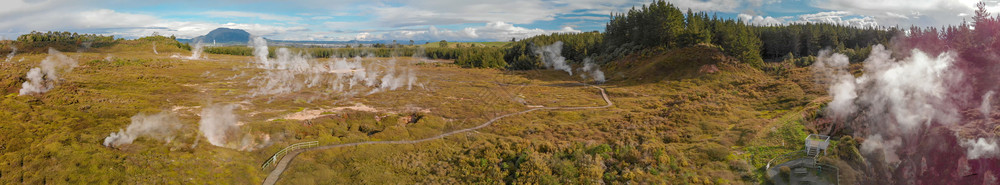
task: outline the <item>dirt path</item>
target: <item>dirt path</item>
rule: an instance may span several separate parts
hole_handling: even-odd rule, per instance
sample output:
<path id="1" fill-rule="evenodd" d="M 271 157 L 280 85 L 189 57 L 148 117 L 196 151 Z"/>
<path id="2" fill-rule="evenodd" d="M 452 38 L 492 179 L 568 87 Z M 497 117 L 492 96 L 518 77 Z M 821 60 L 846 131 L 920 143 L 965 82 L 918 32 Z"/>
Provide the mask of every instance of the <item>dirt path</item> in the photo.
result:
<path id="1" fill-rule="evenodd" d="M 534 108 L 518 112 L 502 115 L 494 118 L 484 123 L 474 127 L 453 131 L 427 138 L 416 140 L 382 141 L 371 141 L 352 143 L 327 145 L 310 148 L 291 151 L 279 161 L 274 170 L 268 175 L 263 183 L 265 185 L 273 185 L 279 180 L 280 176 L 288 167 L 297 155 L 303 152 L 314 150 L 319 150 L 343 147 L 373 144 L 412 144 L 439 139 L 452 135 L 472 131 L 486 127 L 503 118 L 510 116 L 518 115 L 540 110 L 568 110 L 591 109 L 607 108 L 613 106 L 604 88 L 592 85 L 588 86 L 599 89 L 603 98 L 607 105 L 601 106 L 577 107 L 544 107 Z"/>

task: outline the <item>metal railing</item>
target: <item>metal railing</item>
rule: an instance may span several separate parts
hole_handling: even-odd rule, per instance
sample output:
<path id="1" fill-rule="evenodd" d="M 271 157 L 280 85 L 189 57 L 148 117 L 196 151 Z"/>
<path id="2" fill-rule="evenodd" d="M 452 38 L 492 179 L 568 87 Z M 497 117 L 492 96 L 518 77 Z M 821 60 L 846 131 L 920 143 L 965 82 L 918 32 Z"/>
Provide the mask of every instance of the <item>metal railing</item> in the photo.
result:
<path id="1" fill-rule="evenodd" d="M 319 141 L 311 141 L 307 142 L 304 142 L 293 144 L 279 151 L 262 164 L 261 169 L 265 169 L 271 165 L 285 155 L 287 152 L 299 149 L 315 147 L 319 145 Z"/>
<path id="2" fill-rule="evenodd" d="M 766 165 L 765 170 L 770 169 L 771 165 L 774 164 L 775 161 L 779 162 L 778 164 L 785 162 L 788 162 L 784 160 L 791 159 L 793 158 L 791 157 L 801 157 L 795 155 L 801 155 L 805 154 L 805 150 L 799 150 L 797 151 L 793 151 L 771 159 Z"/>

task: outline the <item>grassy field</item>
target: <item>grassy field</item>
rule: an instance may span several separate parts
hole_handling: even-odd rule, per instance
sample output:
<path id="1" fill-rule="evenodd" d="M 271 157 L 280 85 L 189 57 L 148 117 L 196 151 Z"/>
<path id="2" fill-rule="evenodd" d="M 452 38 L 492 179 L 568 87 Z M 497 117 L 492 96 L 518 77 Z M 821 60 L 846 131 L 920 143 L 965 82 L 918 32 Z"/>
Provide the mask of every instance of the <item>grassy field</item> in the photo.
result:
<path id="1" fill-rule="evenodd" d="M 0 183 L 54 184 L 105 183 L 175 184 L 259 184 L 269 171 L 260 169 L 261 163 L 280 149 L 294 143 L 316 140 L 323 144 L 427 138 L 445 132 L 475 126 L 495 116 L 541 106 L 598 106 L 604 103 L 597 89 L 573 85 L 582 79 L 556 70 L 511 71 L 461 68 L 447 62 L 400 57 L 394 59 L 415 71 L 419 88 L 353 95 L 310 86 L 288 94 L 248 96 L 255 88 L 249 83 L 267 71 L 253 66 L 253 57 L 207 54 L 204 60 L 173 59 L 170 55 L 191 56 L 189 51 L 161 44 L 154 55 L 150 42 L 130 41 L 103 50 L 79 53 L 63 51 L 81 66 L 61 76 L 62 80 L 53 90 L 39 95 L 17 95 L 27 71 L 45 58 L 46 54 L 16 55 L 14 62 L 0 64 L 0 86 L 3 92 L 0 103 Z M 467 183 L 530 183 L 553 184 L 631 183 L 752 184 L 761 180 L 761 165 L 771 158 L 802 147 L 798 144 L 810 130 L 808 123 L 825 101 L 816 101 L 825 89 L 813 84 L 809 69 L 777 65 L 766 72 L 737 62 L 711 47 L 693 47 L 644 56 L 632 56 L 605 68 L 610 82 L 600 85 L 606 88 L 615 106 L 608 109 L 540 111 L 509 117 L 481 130 L 414 145 L 370 145 L 327 150 L 301 154 L 281 178 L 280 184 L 415 183 L 444 184 Z M 239 106 L 234 110 L 240 122 L 240 133 L 250 136 L 257 150 L 242 150 L 213 146 L 198 134 L 199 110 L 212 103 L 231 103 Z M 175 140 L 167 142 L 141 137 L 133 143 L 115 149 L 101 145 L 105 137 L 126 127 L 134 114 L 163 112 L 176 112 L 183 125 Z M 365 62 L 385 62 L 390 58 L 368 58 Z M 486 46 L 500 46 L 507 42 L 493 42 Z M 292 115 L 307 115 L 306 120 Z"/>

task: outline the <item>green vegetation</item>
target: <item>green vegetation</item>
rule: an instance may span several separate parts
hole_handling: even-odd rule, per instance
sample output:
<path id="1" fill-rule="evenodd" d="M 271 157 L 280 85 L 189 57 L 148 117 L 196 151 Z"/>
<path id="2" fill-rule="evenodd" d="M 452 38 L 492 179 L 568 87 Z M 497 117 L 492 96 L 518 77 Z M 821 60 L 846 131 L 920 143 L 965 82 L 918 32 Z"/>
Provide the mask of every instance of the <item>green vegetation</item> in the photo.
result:
<path id="1" fill-rule="evenodd" d="M 75 51 L 84 49 L 108 47 L 113 45 L 122 39 L 115 40 L 113 36 L 106 36 L 91 34 L 82 34 L 66 32 L 33 32 L 19 36 L 13 46 L 18 47 L 18 52 L 25 53 L 46 53 L 49 47 L 64 51 Z M 0 48 L 0 51 L 5 53 L 10 52 L 9 48 Z"/>
<path id="2" fill-rule="evenodd" d="M 494 117 L 539 106 L 598 106 L 604 103 L 596 89 L 573 85 L 580 79 L 560 71 L 539 70 L 543 65 L 533 49 L 559 41 L 565 43 L 561 54 L 576 66 L 588 57 L 601 64 L 610 80 L 604 86 L 615 105 L 607 109 L 540 111 L 504 118 L 488 128 L 413 145 L 365 145 L 303 153 L 282 177 L 280 184 L 375 184 L 398 183 L 447 184 L 489 183 L 494 184 L 766 184 L 763 167 L 773 158 L 801 149 L 801 140 L 815 131 L 817 115 L 828 100 L 825 87 L 814 82 L 810 68 L 818 50 L 828 46 L 848 55 L 854 63 L 866 57 L 873 43 L 885 43 L 898 32 L 817 24 L 782 26 L 750 26 L 735 20 L 723 20 L 703 13 L 683 12 L 662 0 L 646 6 L 611 16 L 606 33 L 592 32 L 542 35 L 511 42 L 466 43 L 441 41 L 418 45 L 393 44 L 359 48 L 289 48 L 320 59 L 334 57 L 369 57 L 365 63 L 392 56 L 407 62 L 410 56 L 443 60 L 425 61 L 413 66 L 421 88 L 354 96 L 345 95 L 323 96 L 329 90 L 311 87 L 284 96 L 247 97 L 252 87 L 245 82 L 266 72 L 248 66 L 253 48 L 234 46 L 205 48 L 207 60 L 171 59 L 170 54 L 189 55 L 191 47 L 170 37 L 156 36 L 127 40 L 96 36 L 70 37 L 32 33 L 23 40 L 0 42 L 0 46 L 35 44 L 74 52 L 85 41 L 114 43 L 70 55 L 81 64 L 76 70 L 65 74 L 56 88 L 44 94 L 17 96 L 26 72 L 44 58 L 45 54 L 24 54 L 25 62 L 0 64 L 0 125 L 0 182 L 5 184 L 184 183 L 251 184 L 261 182 L 268 171 L 259 170 L 260 163 L 289 144 L 318 140 L 321 145 L 358 142 L 420 139 L 478 125 Z M 212 146 L 197 134 L 198 110 L 209 102 L 237 103 L 242 132 L 272 138 L 273 144 L 251 152 Z M 103 147 L 100 142 L 110 133 L 126 127 L 132 115 L 162 111 L 176 112 L 185 125 L 177 140 L 166 142 L 144 138 L 119 148 Z M 856 139 L 841 136 L 824 162 L 846 169 L 862 160 Z M 319 111 L 315 117 L 294 120 L 289 114 Z M 357 104 L 369 106 L 376 110 L 337 110 Z"/>

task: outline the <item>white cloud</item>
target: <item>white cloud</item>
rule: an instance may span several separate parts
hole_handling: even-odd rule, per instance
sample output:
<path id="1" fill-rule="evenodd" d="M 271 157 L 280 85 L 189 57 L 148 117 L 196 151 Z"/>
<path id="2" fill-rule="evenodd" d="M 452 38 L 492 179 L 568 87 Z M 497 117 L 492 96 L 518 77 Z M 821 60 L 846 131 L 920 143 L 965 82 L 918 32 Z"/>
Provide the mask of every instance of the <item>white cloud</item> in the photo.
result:
<path id="1" fill-rule="evenodd" d="M 561 18 L 566 19 L 572 20 L 575 19 L 582 20 L 601 21 L 609 21 L 610 19 L 610 17 L 602 16 L 567 16 Z"/>
<path id="2" fill-rule="evenodd" d="M 747 1 L 743 0 L 677 0 L 675 1 L 671 1 L 674 5 L 686 10 L 689 8 L 695 11 L 722 12 L 738 12 L 740 7 Z"/>
<path id="3" fill-rule="evenodd" d="M 366 32 L 357 34 L 356 39 L 361 40 L 456 40 L 460 41 L 485 40 L 495 41 L 508 40 L 512 38 L 516 38 L 521 39 L 538 35 L 556 33 L 577 33 L 582 32 L 569 27 L 565 27 L 559 30 L 547 30 L 536 28 L 530 28 L 518 27 L 512 24 L 497 21 L 488 23 L 480 27 L 468 27 L 458 30 L 441 29 L 431 26 L 424 30 L 414 30 L 392 31 L 376 34 Z"/>
<path id="4" fill-rule="evenodd" d="M 976 3 L 980 2 L 980 0 L 923 0 L 917 1 L 905 0 L 822 0 L 813 3 L 813 6 L 820 8 L 829 10 L 850 12 L 859 15 L 870 17 L 883 25 L 892 25 L 907 26 L 911 25 L 922 26 L 938 26 L 960 24 L 963 18 L 967 18 L 974 13 Z M 986 0 L 988 6 L 988 10 L 995 13 L 1000 9 L 1000 2 L 993 0 Z"/>
<path id="5" fill-rule="evenodd" d="M 680 8 L 681 10 L 685 11 L 690 8 L 694 11 L 717 12 L 736 13 L 746 11 L 754 11 L 762 6 L 772 4 L 781 3 L 781 0 L 672 0 L 667 2 L 669 2 Z"/>
<path id="6" fill-rule="evenodd" d="M 738 18 L 745 22 L 745 23 L 757 25 L 784 25 L 790 17 L 786 17 L 776 18 L 768 16 L 767 17 L 761 16 L 754 16 L 746 14 L 740 14 L 739 13 Z"/>
<path id="7" fill-rule="evenodd" d="M 0 12 L 0 15 L 18 15 L 16 16 L 8 16 L 0 20 L 0 30 L 7 30 L 2 36 L 9 38 L 15 38 L 19 35 L 32 31 L 69 31 L 87 33 L 93 33 L 126 37 L 138 37 L 151 35 L 156 32 L 162 35 L 174 35 L 180 38 L 190 38 L 206 34 L 213 29 L 221 27 L 244 29 L 253 34 L 276 39 L 294 39 L 307 37 L 309 29 L 301 26 L 283 26 L 256 24 L 199 22 L 166 20 L 152 15 L 135 13 L 120 12 L 109 9 L 69 9 L 58 6 L 51 6 L 45 3 L 33 4 L 24 4 L 24 9 L 35 10 L 30 12 L 12 11 Z M 277 16 L 270 16 L 266 14 L 242 14 L 246 16 L 256 16 L 260 19 L 293 19 Z M 215 12 L 219 15 L 228 14 L 235 16 L 240 14 L 237 12 Z"/>
<path id="8" fill-rule="evenodd" d="M 329 16 L 313 16 L 315 17 L 310 17 L 310 19 L 315 20 L 321 20 L 332 19 L 335 17 Z"/>
<path id="9" fill-rule="evenodd" d="M 877 27 L 878 25 L 877 21 L 873 17 L 845 18 L 854 14 L 844 11 L 832 11 L 830 12 L 822 12 L 813 14 L 809 14 L 799 15 L 798 18 L 797 23 L 803 23 L 807 22 L 816 23 L 825 23 L 841 25 L 846 25 L 858 27 Z"/>
<path id="10" fill-rule="evenodd" d="M 237 17 L 254 18 L 263 20 L 284 21 L 298 21 L 302 19 L 300 17 L 296 17 L 280 15 L 261 13 L 252 12 L 232 11 L 210 11 L 202 13 L 211 17 Z"/>
<path id="11" fill-rule="evenodd" d="M 493 22 L 497 21 L 518 24 L 526 24 L 538 21 L 547 21 L 554 20 L 557 16 L 584 13 L 607 15 L 613 12 L 622 12 L 633 6 L 639 6 L 646 2 L 631 0 L 577 0 L 573 1 L 559 0 L 552 1 L 542 0 L 483 0 L 479 1 L 457 0 L 419 0 L 417 1 L 399 1 L 404 5 L 394 6 L 387 6 L 381 5 L 370 7 L 371 15 L 375 16 L 375 21 L 382 26 L 393 27 L 440 25 Z"/>
<path id="12" fill-rule="evenodd" d="M 822 12 L 811 14 L 803 14 L 796 17 L 787 16 L 783 17 L 758 16 L 754 16 L 746 14 L 740 14 L 737 16 L 746 23 L 757 25 L 779 25 L 792 24 L 815 23 L 823 23 L 861 27 L 877 27 L 879 24 L 874 17 L 866 16 L 860 16 L 844 11 L 831 11 L 829 12 Z"/>

